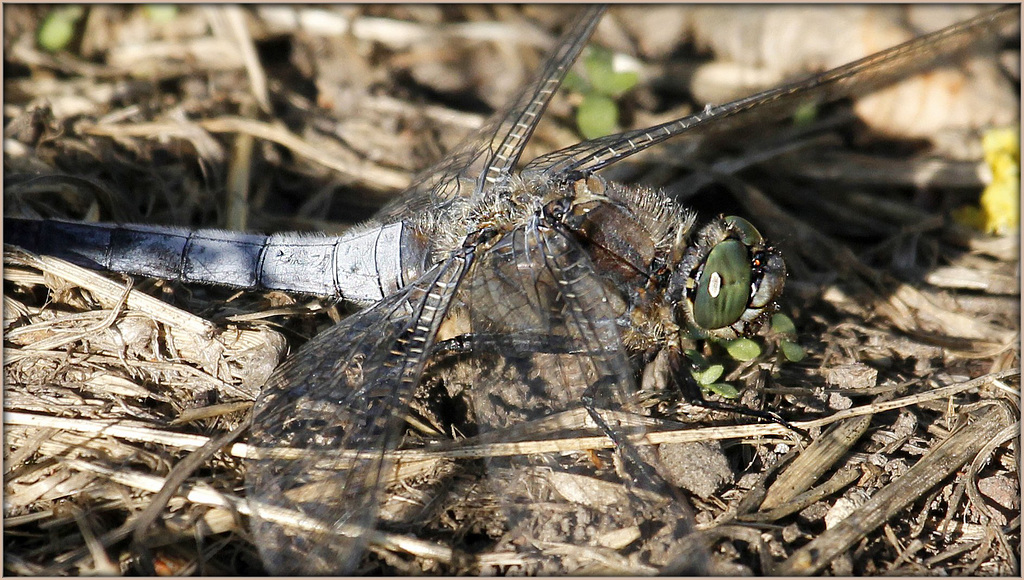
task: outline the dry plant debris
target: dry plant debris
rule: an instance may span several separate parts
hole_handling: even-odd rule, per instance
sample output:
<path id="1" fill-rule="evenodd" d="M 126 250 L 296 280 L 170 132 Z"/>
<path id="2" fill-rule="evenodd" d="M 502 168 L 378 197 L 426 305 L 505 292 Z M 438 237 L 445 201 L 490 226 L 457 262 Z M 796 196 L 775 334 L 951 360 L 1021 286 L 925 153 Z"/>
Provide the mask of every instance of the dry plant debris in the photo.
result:
<path id="1" fill-rule="evenodd" d="M 1019 82 L 999 66 L 1020 52 L 993 52 L 859 104 L 863 126 L 837 108 L 804 126 L 763 129 L 711 157 L 686 158 L 670 145 L 614 170 L 614 178 L 669 188 L 704 212 L 746 215 L 783 249 L 791 274 L 783 309 L 793 317 L 807 358 L 778 365 L 772 353 L 734 368 L 730 380 L 745 386 L 741 402 L 777 411 L 802 432 L 705 411 L 684 430 L 653 417 L 648 442 L 661 447 L 662 459 L 700 457 L 699 469 L 679 459 L 679 484 L 691 491 L 702 539 L 711 543 L 716 572 L 761 574 L 1016 575 L 1020 572 L 1019 233 L 990 237 L 952 223 L 948 211 L 973 200 L 985 183 L 977 129 L 1018 122 Z M 249 229 L 338 231 L 362 219 L 469 131 L 533 70 L 568 15 L 563 8 L 543 6 L 187 6 L 161 12 L 138 6 L 90 6 L 77 16 L 68 43 L 53 53 L 41 48 L 37 33 L 54 7 L 6 5 L 4 135 L 5 209 L 9 214 Z M 10 575 L 129 574 L 135 565 L 160 574 L 259 574 L 262 570 L 246 527 L 244 426 L 249 408 L 265 379 L 288 350 L 346 314 L 343 305 L 270 292 L 250 294 L 104 275 L 4 247 L 4 567 Z M 635 58 L 642 82 L 619 104 L 624 125 L 645 126 L 684 113 L 684 94 L 716 100 L 845 61 L 900 41 L 918 26 L 932 29 L 967 16 L 965 7 L 691 8 L 615 7 L 597 31 L 596 42 Z M 422 530 L 381 530 L 361 572 L 394 573 L 519 572 L 538 569 L 509 546 L 492 543 L 501 533 L 497 503 L 472 467 L 455 460 L 547 448 L 590 451 L 595 462 L 609 443 L 601 436 L 535 440 L 544 425 L 530 425 L 502 440 L 407 451 L 382 519 L 398 522 L 432 490 L 447 486 L 449 493 Z M 525 157 L 575 142 L 571 95 L 557 97 Z M 617 492 L 561 474 L 547 483 L 578 502 L 614 502 Z M 447 427 L 426 384 L 409 439 L 432 439 Z M 607 536 L 604 573 L 651 573 L 613 550 L 632 541 L 628 529 Z M 548 546 L 549 551 L 573 558 L 575 546 Z"/>

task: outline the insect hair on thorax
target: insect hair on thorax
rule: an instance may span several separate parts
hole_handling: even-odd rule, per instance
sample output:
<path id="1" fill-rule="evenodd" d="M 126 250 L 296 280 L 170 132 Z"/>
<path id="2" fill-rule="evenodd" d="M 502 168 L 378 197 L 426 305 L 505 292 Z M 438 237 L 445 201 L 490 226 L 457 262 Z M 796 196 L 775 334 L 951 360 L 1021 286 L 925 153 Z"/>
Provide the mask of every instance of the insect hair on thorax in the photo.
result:
<path id="1" fill-rule="evenodd" d="M 602 198 L 625 209 L 650 238 L 659 253 L 668 257 L 677 254 L 691 243 L 697 216 L 694 212 L 680 205 L 661 189 L 603 181 L 600 177 L 590 176 L 571 183 L 558 183 L 551 181 L 528 181 L 517 174 L 510 174 L 501 184 L 482 193 L 476 198 L 454 198 L 442 212 L 424 212 L 416 217 L 412 225 L 431 240 L 433 261 L 438 262 L 460 248 L 469 234 L 485 228 L 506 232 L 516 228 L 553 201 L 565 198 L 571 203 L 584 196 L 590 201 Z M 590 188 L 585 183 L 595 183 L 600 187 Z"/>

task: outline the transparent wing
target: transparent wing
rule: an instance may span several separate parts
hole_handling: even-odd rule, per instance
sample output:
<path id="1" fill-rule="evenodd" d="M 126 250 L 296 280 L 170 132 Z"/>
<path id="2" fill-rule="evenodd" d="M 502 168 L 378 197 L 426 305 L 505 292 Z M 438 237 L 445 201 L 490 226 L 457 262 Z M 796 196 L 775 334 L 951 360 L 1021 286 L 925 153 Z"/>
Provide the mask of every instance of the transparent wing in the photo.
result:
<path id="1" fill-rule="evenodd" d="M 421 376 L 438 327 L 471 260 L 471 250 L 438 265 L 404 291 L 348 318 L 314 338 L 277 370 L 255 406 L 250 442 L 258 456 L 250 462 L 247 484 L 254 515 L 252 528 L 264 562 L 272 574 L 342 574 L 352 571 L 358 563 L 378 516 L 382 489 L 389 464 L 384 455 L 399 445 L 407 409 Z"/>
<path id="2" fill-rule="evenodd" d="M 772 89 L 719 106 L 709 106 L 699 113 L 652 127 L 620 133 L 584 142 L 536 158 L 524 168 L 523 175 L 527 178 L 555 179 L 576 174 L 593 172 L 675 136 L 682 135 L 696 140 L 744 126 L 751 126 L 755 120 L 772 120 L 790 115 L 805 105 L 830 101 L 868 92 L 920 72 L 994 34 L 995 29 L 1019 18 L 1018 7 L 1004 7 L 867 57 L 797 82 Z"/>
<path id="3" fill-rule="evenodd" d="M 417 214 L 426 210 L 443 207 L 455 198 L 476 196 L 506 176 L 518 161 L 524 147 L 552 96 L 586 44 L 604 11 L 604 6 L 587 6 L 560 38 L 554 51 L 536 77 L 522 88 L 504 108 L 495 114 L 442 161 L 420 173 L 411 186 L 388 204 L 377 214 L 377 219 L 386 222 Z"/>
<path id="4" fill-rule="evenodd" d="M 664 547 L 688 535 L 692 522 L 684 500 L 675 497 L 658 472 L 653 450 L 634 446 L 629 439 L 643 433 L 631 412 L 634 390 L 633 371 L 622 345 L 611 296 L 578 243 L 538 217 L 501 238 L 480 260 L 467 281 L 469 316 L 475 338 L 470 377 L 473 410 L 479 430 L 527 433 L 532 437 L 547 429 L 550 435 L 579 434 L 580 430 L 611 436 L 618 446 L 614 452 L 540 453 L 488 460 L 489 483 L 509 519 L 506 544 L 497 546 L 496 551 L 515 550 L 523 568 L 515 573 L 546 575 L 580 573 L 626 573 L 663 564 L 640 554 L 655 535 Z M 624 552 L 601 541 L 604 537 L 636 529 L 641 540 Z"/>

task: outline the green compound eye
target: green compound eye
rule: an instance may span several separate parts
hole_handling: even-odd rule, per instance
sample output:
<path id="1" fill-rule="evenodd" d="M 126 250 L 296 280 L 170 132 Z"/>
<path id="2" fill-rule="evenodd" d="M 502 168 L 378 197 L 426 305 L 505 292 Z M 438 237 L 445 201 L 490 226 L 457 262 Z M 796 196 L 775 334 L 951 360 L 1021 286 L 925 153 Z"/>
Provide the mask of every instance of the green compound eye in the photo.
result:
<path id="1" fill-rule="evenodd" d="M 716 245 L 707 257 L 697 290 L 693 308 L 694 322 L 703 329 L 716 329 L 728 326 L 736 322 L 744 312 L 750 299 L 750 288 L 752 275 L 749 255 L 746 247 L 740 240 L 726 240 Z"/>
<path id="2" fill-rule="evenodd" d="M 741 232 L 741 241 L 749 247 L 762 244 L 764 242 L 763 238 L 757 229 L 749 221 L 737 216 L 728 216 L 724 219 L 726 223 L 735 227 Z"/>

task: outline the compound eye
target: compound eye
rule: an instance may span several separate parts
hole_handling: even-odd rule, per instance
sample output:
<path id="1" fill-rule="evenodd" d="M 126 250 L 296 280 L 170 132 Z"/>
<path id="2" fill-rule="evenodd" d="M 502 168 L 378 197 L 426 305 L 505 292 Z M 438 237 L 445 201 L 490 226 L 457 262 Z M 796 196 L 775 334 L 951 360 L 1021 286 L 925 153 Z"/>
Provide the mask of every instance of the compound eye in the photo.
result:
<path id="1" fill-rule="evenodd" d="M 703 329 L 711 330 L 726 327 L 738 321 L 746 309 L 750 298 L 752 273 L 747 247 L 740 240 L 726 240 L 716 245 L 707 257 L 696 292 L 693 309 L 694 322 Z"/>
<path id="2" fill-rule="evenodd" d="M 743 218 L 736 216 L 726 216 L 725 222 L 735 228 L 740 234 L 740 239 L 746 246 L 751 247 L 763 244 L 764 240 L 758 230 L 748 221 Z"/>

